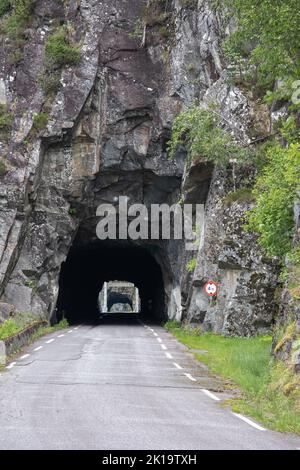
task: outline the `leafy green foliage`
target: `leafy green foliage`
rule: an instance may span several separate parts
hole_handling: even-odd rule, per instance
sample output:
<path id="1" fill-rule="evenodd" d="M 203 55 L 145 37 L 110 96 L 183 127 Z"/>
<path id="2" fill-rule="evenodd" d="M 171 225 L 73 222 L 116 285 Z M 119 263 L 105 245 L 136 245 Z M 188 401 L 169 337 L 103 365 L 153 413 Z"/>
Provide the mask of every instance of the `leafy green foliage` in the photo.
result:
<path id="1" fill-rule="evenodd" d="M 225 41 L 224 50 L 229 60 L 246 79 L 250 79 L 255 86 L 263 95 L 268 90 L 272 90 L 274 82 L 278 79 L 287 80 L 291 79 L 296 80 L 300 75 L 300 58 L 299 54 L 300 34 L 300 12 L 298 0 L 226 0 L 213 3 L 228 7 L 229 17 L 234 16 L 237 24 L 237 30 Z"/>
<path id="2" fill-rule="evenodd" d="M 256 182 L 253 193 L 256 199 L 257 203 L 256 207 L 248 213 L 248 222 L 247 229 L 259 234 L 259 242 L 268 256 L 278 256 L 281 258 L 290 251 L 292 234 L 294 226 L 293 215 L 293 206 L 300 180 L 300 144 L 292 144 L 287 148 L 283 148 L 278 144 L 268 150 L 267 155 L 267 163 L 261 172 Z"/>
<path id="3" fill-rule="evenodd" d="M 49 37 L 46 43 L 45 48 L 45 58 L 46 64 L 49 69 L 54 69 L 59 68 L 64 66 L 77 64 L 80 60 L 80 51 L 78 47 L 71 45 L 68 33 L 67 28 L 61 26 L 54 34 Z"/>
<path id="4" fill-rule="evenodd" d="M 174 157 L 178 149 L 183 146 L 188 150 L 188 159 L 195 160 L 201 158 L 215 163 L 221 165 L 226 165 L 232 158 L 242 162 L 249 154 L 246 150 L 236 143 L 230 133 L 226 131 L 222 128 L 222 120 L 220 116 L 212 110 L 203 109 L 197 106 L 194 106 L 189 109 L 181 113 L 174 121 L 172 131 L 172 136 L 168 146 L 170 159 Z"/>
<path id="5" fill-rule="evenodd" d="M 0 0 L 0 17 L 4 15 L 6 13 L 11 9 L 11 0 Z"/>
<path id="6" fill-rule="evenodd" d="M 191 259 L 187 264 L 186 267 L 188 272 L 193 273 L 196 268 L 197 262 L 196 258 Z"/>

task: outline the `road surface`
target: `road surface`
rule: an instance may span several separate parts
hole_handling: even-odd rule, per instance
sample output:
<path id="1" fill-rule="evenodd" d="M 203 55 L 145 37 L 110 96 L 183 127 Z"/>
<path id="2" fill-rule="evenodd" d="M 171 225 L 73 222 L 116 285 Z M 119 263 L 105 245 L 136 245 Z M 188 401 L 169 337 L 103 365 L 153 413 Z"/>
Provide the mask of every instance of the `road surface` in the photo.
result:
<path id="1" fill-rule="evenodd" d="M 234 415 L 230 410 L 222 408 L 217 400 L 226 396 L 218 379 L 210 375 L 205 366 L 197 363 L 171 335 L 159 326 L 144 325 L 134 316 L 106 316 L 97 326 L 82 325 L 46 336 L 28 348 L 0 377 L 0 449 L 99 449 L 103 450 L 130 449 L 151 450 L 155 449 L 178 450 L 201 449 L 293 449 L 300 448 L 300 438 L 293 436 L 267 431 L 254 423 L 243 421 L 243 416 Z"/>

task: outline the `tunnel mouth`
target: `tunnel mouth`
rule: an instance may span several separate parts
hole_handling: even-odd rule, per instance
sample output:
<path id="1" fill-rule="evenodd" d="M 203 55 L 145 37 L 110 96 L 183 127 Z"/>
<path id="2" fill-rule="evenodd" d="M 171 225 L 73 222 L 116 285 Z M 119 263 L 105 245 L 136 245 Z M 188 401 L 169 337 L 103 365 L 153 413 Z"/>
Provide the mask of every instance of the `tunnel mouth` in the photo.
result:
<path id="1" fill-rule="evenodd" d="M 98 323 L 101 319 L 101 308 L 99 308 L 99 295 L 105 282 L 120 280 L 132 283 L 138 288 L 140 299 L 140 311 L 134 315 L 155 322 L 162 322 L 167 319 L 166 308 L 166 296 L 162 270 L 158 261 L 162 255 L 160 247 L 152 245 L 142 246 L 128 242 L 118 241 L 99 241 L 81 244 L 74 243 L 70 250 L 67 258 L 61 267 L 59 283 L 59 292 L 54 321 L 59 321 L 63 318 L 67 319 L 70 324 L 81 323 Z"/>

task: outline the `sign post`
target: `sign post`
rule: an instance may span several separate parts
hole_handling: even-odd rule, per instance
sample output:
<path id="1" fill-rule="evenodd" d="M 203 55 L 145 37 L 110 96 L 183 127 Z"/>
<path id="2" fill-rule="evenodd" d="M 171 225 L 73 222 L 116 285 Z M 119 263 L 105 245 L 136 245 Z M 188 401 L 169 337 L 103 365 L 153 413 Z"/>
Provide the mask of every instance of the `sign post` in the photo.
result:
<path id="1" fill-rule="evenodd" d="M 218 284 L 215 282 L 211 280 L 208 280 L 204 286 L 204 290 L 207 296 L 208 295 L 210 297 L 216 297 L 218 292 Z"/>

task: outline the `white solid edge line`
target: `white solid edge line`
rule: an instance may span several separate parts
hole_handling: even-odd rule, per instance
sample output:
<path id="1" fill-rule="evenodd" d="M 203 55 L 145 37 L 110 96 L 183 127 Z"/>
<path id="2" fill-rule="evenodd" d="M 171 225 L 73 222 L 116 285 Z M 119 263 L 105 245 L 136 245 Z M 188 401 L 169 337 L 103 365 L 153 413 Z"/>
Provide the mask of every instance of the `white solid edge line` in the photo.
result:
<path id="1" fill-rule="evenodd" d="M 55 341 L 55 339 L 51 339 L 47 341 L 44 343 L 49 344 Z"/>
<path id="2" fill-rule="evenodd" d="M 173 358 L 171 354 L 168 352 L 165 353 L 165 354 L 168 359 L 172 359 Z"/>
<path id="3" fill-rule="evenodd" d="M 56 337 L 60 338 L 66 336 L 63 334 L 61 334 Z"/>
<path id="4" fill-rule="evenodd" d="M 157 338 L 157 341 L 160 343 L 162 343 L 162 339 L 161 338 Z"/>
<path id="5" fill-rule="evenodd" d="M 182 369 L 182 368 L 178 363 L 174 362 L 173 361 L 173 365 L 178 369 Z"/>
<path id="6" fill-rule="evenodd" d="M 250 419 L 238 413 L 234 413 L 233 411 L 233 415 L 245 422 L 256 429 L 261 431 L 265 431 L 267 430 Z"/>
<path id="7" fill-rule="evenodd" d="M 196 380 L 191 374 L 187 373 L 183 374 L 192 381 L 196 382 Z"/>
<path id="8" fill-rule="evenodd" d="M 164 350 L 167 350 L 167 347 L 163 344 L 161 344 L 161 348 Z"/>
<path id="9" fill-rule="evenodd" d="M 21 360 L 25 359 L 30 356 L 30 354 L 26 354 L 22 356 L 21 355 L 20 360 Z"/>
<path id="10" fill-rule="evenodd" d="M 216 401 L 220 401 L 220 398 L 218 397 L 208 390 L 204 389 L 200 389 L 203 393 L 212 399 Z"/>
<path id="11" fill-rule="evenodd" d="M 13 368 L 16 364 L 16 362 L 13 362 L 7 366 L 6 365 L 6 369 L 9 369 Z"/>
<path id="12" fill-rule="evenodd" d="M 42 349 L 42 346 L 40 346 L 36 348 L 35 347 L 34 351 L 38 351 L 38 350 Z"/>

